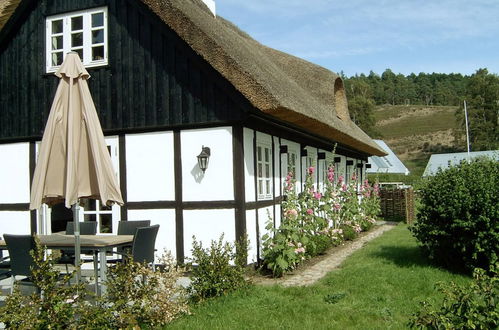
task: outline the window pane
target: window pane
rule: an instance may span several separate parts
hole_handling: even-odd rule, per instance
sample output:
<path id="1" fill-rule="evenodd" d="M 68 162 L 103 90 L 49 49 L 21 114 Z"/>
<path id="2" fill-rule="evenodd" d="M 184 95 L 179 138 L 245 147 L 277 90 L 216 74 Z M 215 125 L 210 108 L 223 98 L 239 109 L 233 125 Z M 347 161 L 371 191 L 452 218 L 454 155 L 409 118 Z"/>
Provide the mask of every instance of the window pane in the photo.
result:
<path id="1" fill-rule="evenodd" d="M 81 32 L 79 33 L 73 33 L 71 36 L 71 47 L 79 47 L 83 46 L 83 33 Z"/>
<path id="2" fill-rule="evenodd" d="M 102 29 L 98 30 L 96 30 L 92 31 L 92 44 L 103 43 L 104 41 L 104 30 Z"/>
<path id="3" fill-rule="evenodd" d="M 265 166 L 265 177 L 268 178 L 270 177 L 270 167 L 267 163 Z"/>
<path id="4" fill-rule="evenodd" d="M 259 194 L 263 194 L 263 180 L 258 180 L 258 192 Z"/>
<path id="5" fill-rule="evenodd" d="M 269 149 L 267 148 L 265 148 L 265 162 L 269 162 Z"/>
<path id="6" fill-rule="evenodd" d="M 96 215 L 94 214 L 84 214 L 84 221 L 94 221 L 95 223 L 96 219 Z"/>
<path id="7" fill-rule="evenodd" d="M 112 214 L 101 214 L 100 217 L 100 232 L 103 233 L 112 233 Z"/>
<path id="8" fill-rule="evenodd" d="M 83 29 L 83 16 L 77 16 L 71 18 L 71 29 L 72 31 L 81 30 Z"/>
<path id="9" fill-rule="evenodd" d="M 104 14 L 102 13 L 94 13 L 96 14 L 92 14 L 92 27 L 99 27 L 104 25 Z"/>
<path id="10" fill-rule="evenodd" d="M 270 194 L 271 193 L 270 188 L 270 181 L 266 181 L 266 194 Z"/>
<path id="11" fill-rule="evenodd" d="M 261 178 L 263 176 L 262 173 L 262 165 L 260 162 L 258 165 L 258 178 Z"/>
<path id="12" fill-rule="evenodd" d="M 103 60 L 104 58 L 104 46 L 99 46 L 97 47 L 92 47 L 92 61 L 99 60 Z"/>
<path id="13" fill-rule="evenodd" d="M 52 64 L 53 66 L 57 66 L 61 64 L 62 64 L 63 58 L 63 52 L 54 52 L 56 53 L 52 53 Z"/>
<path id="14" fill-rule="evenodd" d="M 56 20 L 52 21 L 52 34 L 62 33 L 63 31 L 63 21 L 61 18 L 60 20 Z"/>
<path id="15" fill-rule="evenodd" d="M 58 50 L 63 48 L 63 36 L 59 36 L 55 37 L 52 37 L 52 50 Z"/>
<path id="16" fill-rule="evenodd" d="M 260 161 L 262 160 L 261 148 L 259 145 L 257 148 L 257 160 Z"/>
<path id="17" fill-rule="evenodd" d="M 100 210 L 103 211 L 110 211 L 112 210 L 112 206 L 108 206 L 103 204 L 100 204 Z"/>
<path id="18" fill-rule="evenodd" d="M 84 61 L 83 60 L 83 48 L 78 48 L 80 49 L 74 49 L 71 51 L 73 51 L 79 54 L 80 60 Z"/>

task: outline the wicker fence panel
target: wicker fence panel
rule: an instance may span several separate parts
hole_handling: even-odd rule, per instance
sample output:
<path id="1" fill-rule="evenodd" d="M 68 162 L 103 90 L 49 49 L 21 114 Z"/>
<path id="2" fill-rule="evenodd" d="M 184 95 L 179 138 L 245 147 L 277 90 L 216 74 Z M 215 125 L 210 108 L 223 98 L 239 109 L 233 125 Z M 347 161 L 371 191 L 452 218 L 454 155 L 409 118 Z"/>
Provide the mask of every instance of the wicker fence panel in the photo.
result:
<path id="1" fill-rule="evenodd" d="M 410 224 L 414 221 L 415 214 L 414 191 L 411 186 L 410 188 L 383 188 L 380 190 L 381 204 L 381 216 L 387 220 L 402 220 Z"/>

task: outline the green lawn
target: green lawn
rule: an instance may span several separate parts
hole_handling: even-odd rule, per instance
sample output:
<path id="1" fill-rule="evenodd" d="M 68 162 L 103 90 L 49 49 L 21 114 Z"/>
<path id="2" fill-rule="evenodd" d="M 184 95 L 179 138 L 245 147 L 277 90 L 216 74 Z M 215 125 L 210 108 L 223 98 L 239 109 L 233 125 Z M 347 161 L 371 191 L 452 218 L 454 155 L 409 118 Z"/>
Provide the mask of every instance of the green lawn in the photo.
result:
<path id="1" fill-rule="evenodd" d="M 253 286 L 225 297 L 205 302 L 192 310 L 193 315 L 184 317 L 168 327 L 174 329 L 396 329 L 405 328 L 408 319 L 418 307 L 418 302 L 424 299 L 434 301 L 440 298 L 434 289 L 434 284 L 439 281 L 452 281 L 463 283 L 470 281 L 469 277 L 452 273 L 429 264 L 421 255 L 406 225 L 401 225 L 372 241 L 345 261 L 340 270 L 331 273 L 314 286 L 287 288 L 276 286 L 271 287 Z"/>

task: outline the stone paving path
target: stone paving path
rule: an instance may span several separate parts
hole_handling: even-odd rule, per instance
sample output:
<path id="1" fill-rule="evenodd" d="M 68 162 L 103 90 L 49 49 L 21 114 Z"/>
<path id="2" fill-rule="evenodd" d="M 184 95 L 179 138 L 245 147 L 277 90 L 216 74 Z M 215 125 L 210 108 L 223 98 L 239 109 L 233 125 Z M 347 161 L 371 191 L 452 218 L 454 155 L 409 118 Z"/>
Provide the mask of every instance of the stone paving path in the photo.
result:
<path id="1" fill-rule="evenodd" d="M 293 286 L 304 286 L 311 285 L 331 271 L 338 268 L 344 260 L 354 252 L 362 247 L 371 240 L 381 235 L 385 232 L 394 228 L 398 223 L 384 222 L 358 238 L 354 241 L 347 242 L 343 245 L 329 250 L 325 256 L 319 257 L 321 260 L 309 266 L 299 267 L 299 269 L 294 272 L 277 279 L 260 277 L 256 277 L 252 279 L 255 284 L 266 285 L 270 285 L 279 284 L 286 287 Z"/>

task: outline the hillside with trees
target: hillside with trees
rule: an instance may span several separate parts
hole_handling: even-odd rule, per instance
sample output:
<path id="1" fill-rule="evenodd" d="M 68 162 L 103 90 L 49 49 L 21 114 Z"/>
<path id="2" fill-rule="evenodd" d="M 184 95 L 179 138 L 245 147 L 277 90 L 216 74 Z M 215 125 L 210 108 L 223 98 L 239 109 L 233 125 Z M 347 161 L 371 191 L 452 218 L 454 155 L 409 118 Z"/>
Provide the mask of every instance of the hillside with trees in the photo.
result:
<path id="1" fill-rule="evenodd" d="M 499 76 L 481 68 L 471 75 L 431 73 L 410 74 L 406 76 L 394 73 L 389 68 L 380 75 L 370 71 L 368 75 L 362 74 L 344 78 L 349 104 L 351 119 L 372 137 L 384 139 L 414 173 L 417 177 L 421 174 L 431 153 L 457 152 L 466 150 L 465 125 L 463 103 L 466 99 L 470 132 L 470 142 L 472 151 L 499 149 Z"/>

